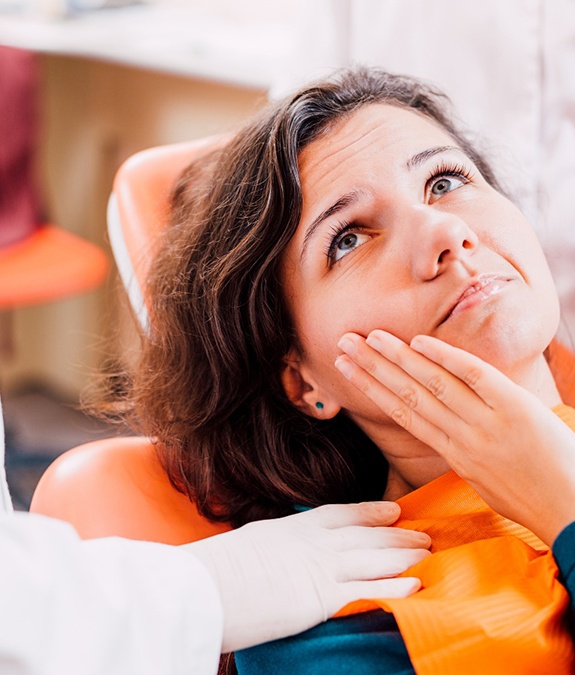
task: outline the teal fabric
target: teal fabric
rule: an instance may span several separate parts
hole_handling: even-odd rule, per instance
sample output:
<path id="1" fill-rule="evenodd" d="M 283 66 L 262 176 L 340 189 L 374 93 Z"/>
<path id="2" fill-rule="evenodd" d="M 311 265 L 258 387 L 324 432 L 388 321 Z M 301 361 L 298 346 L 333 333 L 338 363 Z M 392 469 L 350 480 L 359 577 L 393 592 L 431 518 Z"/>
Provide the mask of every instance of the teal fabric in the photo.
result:
<path id="1" fill-rule="evenodd" d="M 567 614 L 568 625 L 571 635 L 575 637 L 575 521 L 565 528 L 559 535 L 553 545 L 552 550 L 556 561 L 560 571 L 560 580 L 567 590 L 570 597 L 570 605 Z"/>
<path id="2" fill-rule="evenodd" d="M 377 673 L 384 675 L 411 675 L 415 672 L 394 618 L 391 614 L 379 610 L 328 621 L 299 635 L 236 652 L 236 665 L 239 675 L 269 675 L 276 672 L 285 675 L 373 675 Z"/>
<path id="3" fill-rule="evenodd" d="M 560 568 L 562 580 L 567 589 L 572 597 L 575 596 L 575 521 L 565 528 L 556 539 L 552 550 L 558 566 Z"/>

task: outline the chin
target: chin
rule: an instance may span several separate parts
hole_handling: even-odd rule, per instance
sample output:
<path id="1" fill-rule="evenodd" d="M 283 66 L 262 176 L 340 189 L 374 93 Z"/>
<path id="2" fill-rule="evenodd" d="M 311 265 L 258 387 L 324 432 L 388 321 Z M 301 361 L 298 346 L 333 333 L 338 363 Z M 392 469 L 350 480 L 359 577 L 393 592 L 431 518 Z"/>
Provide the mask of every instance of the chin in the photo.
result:
<path id="1" fill-rule="evenodd" d="M 454 346 L 468 351 L 495 367 L 516 382 L 521 383 L 524 375 L 531 370 L 532 366 L 539 361 L 555 334 L 556 324 L 547 320 L 536 321 L 531 317 L 526 321 L 514 321 L 509 317 L 502 319 L 500 314 L 489 317 L 479 325 L 471 326 L 466 330 L 459 330 L 452 338 L 446 335 L 440 338 Z"/>

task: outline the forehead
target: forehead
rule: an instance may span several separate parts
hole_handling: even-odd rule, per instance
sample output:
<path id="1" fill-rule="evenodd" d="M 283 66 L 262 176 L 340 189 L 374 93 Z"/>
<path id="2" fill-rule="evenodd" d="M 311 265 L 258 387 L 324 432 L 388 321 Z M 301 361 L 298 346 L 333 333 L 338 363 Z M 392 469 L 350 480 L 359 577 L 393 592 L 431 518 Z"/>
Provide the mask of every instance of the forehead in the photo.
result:
<path id="1" fill-rule="evenodd" d="M 414 110 L 386 104 L 371 104 L 361 108 L 332 127 L 302 150 L 299 159 L 299 169 L 305 196 L 306 189 L 319 182 L 328 183 L 335 176 L 339 177 L 344 169 L 358 177 L 369 171 L 374 162 L 395 170 L 404 164 L 408 157 L 429 147 L 440 145 L 459 146 L 450 134 L 434 120 Z"/>

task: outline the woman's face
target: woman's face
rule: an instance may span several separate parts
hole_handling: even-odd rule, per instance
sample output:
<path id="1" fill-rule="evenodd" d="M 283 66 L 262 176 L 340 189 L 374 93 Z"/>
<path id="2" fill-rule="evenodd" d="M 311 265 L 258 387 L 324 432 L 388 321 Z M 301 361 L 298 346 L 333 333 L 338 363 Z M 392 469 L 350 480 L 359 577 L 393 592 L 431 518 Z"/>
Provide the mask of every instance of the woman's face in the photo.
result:
<path id="1" fill-rule="evenodd" d="M 558 302 L 549 270 L 534 232 L 520 211 L 511 202 L 487 184 L 475 166 L 446 131 L 424 116 L 411 110 L 375 103 L 359 110 L 301 151 L 299 162 L 303 195 L 303 209 L 298 229 L 286 250 L 283 266 L 284 287 L 303 353 L 298 355 L 305 380 L 312 379 L 319 399 L 334 401 L 354 416 L 377 414 L 368 401 L 336 369 L 333 362 L 340 353 L 336 343 L 345 332 L 351 331 L 366 335 L 375 328 L 385 329 L 407 342 L 417 334 L 429 334 L 480 356 L 519 381 L 522 372 L 537 360 L 555 333 L 559 318 Z"/>

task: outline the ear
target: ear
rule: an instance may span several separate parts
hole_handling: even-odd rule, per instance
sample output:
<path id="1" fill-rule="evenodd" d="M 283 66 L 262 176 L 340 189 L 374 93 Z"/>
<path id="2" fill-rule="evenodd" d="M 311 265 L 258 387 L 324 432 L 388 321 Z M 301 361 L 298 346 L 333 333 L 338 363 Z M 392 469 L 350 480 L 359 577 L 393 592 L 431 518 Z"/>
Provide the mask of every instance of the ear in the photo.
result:
<path id="1" fill-rule="evenodd" d="M 327 392 L 322 393 L 320 388 L 309 367 L 304 364 L 298 354 L 292 350 L 286 357 L 284 361 L 284 368 L 281 374 L 282 385 L 287 396 L 291 403 L 305 414 L 318 419 L 331 419 L 340 412 L 341 406 L 335 402 Z"/>

